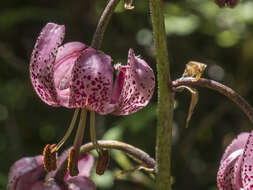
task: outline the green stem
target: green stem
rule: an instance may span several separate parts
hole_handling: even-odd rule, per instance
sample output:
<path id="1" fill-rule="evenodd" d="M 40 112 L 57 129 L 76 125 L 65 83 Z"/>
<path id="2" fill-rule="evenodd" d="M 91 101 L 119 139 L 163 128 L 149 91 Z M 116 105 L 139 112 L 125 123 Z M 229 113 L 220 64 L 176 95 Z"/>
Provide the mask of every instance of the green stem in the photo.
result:
<path id="1" fill-rule="evenodd" d="M 168 86 L 168 82 L 171 83 L 170 75 L 170 71 L 168 59 L 167 41 L 166 38 L 165 28 L 163 12 L 163 4 L 162 0 L 150 0 L 150 6 L 151 14 L 154 36 L 154 42 L 156 53 L 157 68 L 158 76 L 158 119 L 157 130 L 156 153 L 157 172 L 156 181 L 156 190 L 171 190 L 171 174 L 170 170 L 171 166 L 171 140 L 172 128 L 174 97 L 174 93 L 170 90 Z"/>
<path id="2" fill-rule="evenodd" d="M 95 48 L 96 49 L 100 49 L 104 34 L 104 33 L 112 15 L 117 5 L 120 1 L 121 0 L 110 0 L 101 16 L 95 32 L 93 36 L 93 41 L 92 39 L 91 47 Z"/>

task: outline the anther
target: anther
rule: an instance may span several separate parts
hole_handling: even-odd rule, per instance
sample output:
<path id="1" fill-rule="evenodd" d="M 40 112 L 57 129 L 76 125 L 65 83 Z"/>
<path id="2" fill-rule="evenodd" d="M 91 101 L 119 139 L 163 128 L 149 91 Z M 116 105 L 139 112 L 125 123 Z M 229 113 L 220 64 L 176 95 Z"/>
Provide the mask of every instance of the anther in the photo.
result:
<path id="1" fill-rule="evenodd" d="M 78 170 L 77 164 L 78 160 L 76 152 L 74 148 L 75 147 L 71 147 L 69 151 L 69 153 L 67 165 L 67 171 L 69 172 L 70 176 L 74 176 L 78 175 L 79 171 Z"/>
<path id="2" fill-rule="evenodd" d="M 96 167 L 96 173 L 99 175 L 103 175 L 104 173 L 107 169 L 109 167 L 110 159 L 109 151 L 108 150 L 104 150 L 102 149 L 99 153 L 99 155 Z"/>
<path id="3" fill-rule="evenodd" d="M 57 166 L 56 163 L 56 152 L 52 152 L 52 149 L 54 149 L 56 145 L 55 144 L 49 145 L 51 144 L 47 144 L 44 149 L 43 152 L 43 161 L 45 170 L 48 172 L 55 170 L 56 170 Z"/>

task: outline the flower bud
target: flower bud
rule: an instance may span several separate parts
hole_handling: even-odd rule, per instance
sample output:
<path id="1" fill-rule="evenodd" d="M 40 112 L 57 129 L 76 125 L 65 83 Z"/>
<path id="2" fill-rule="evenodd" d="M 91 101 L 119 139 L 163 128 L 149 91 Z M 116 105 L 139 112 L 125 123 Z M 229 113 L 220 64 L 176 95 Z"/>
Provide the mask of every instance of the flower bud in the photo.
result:
<path id="1" fill-rule="evenodd" d="M 215 0 L 215 3 L 221 8 L 228 7 L 232 8 L 236 6 L 239 0 Z"/>

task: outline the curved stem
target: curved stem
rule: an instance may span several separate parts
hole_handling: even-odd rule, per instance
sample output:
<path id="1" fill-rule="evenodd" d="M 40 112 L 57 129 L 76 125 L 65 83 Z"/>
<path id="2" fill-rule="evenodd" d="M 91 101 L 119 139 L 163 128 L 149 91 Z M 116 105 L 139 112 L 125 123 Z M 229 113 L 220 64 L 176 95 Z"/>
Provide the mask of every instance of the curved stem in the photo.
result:
<path id="1" fill-rule="evenodd" d="M 99 144 L 102 148 L 111 149 L 115 149 L 123 151 L 128 154 L 135 158 L 136 161 L 139 161 L 143 166 L 153 169 L 155 173 L 156 171 L 156 164 L 155 160 L 146 153 L 143 151 L 133 146 L 122 142 L 111 140 L 101 140 L 97 142 L 99 143 Z M 59 168 L 55 176 L 56 181 L 60 183 L 62 179 L 62 176 L 64 176 L 66 171 L 67 164 L 67 160 L 65 160 L 59 167 Z M 96 148 L 93 143 L 88 143 L 86 144 L 81 146 L 80 149 L 80 156 L 84 156 L 86 152 L 96 149 Z"/>
<path id="2" fill-rule="evenodd" d="M 202 87 L 209 88 L 218 92 L 229 98 L 232 101 L 244 112 L 252 123 L 253 123 L 253 109 L 249 103 L 235 91 L 229 87 L 222 84 L 218 82 L 212 80 L 201 78 L 197 81 L 194 81 L 194 78 L 189 77 L 185 78 L 181 78 L 172 82 L 171 85 L 172 88 L 178 87 L 183 85 L 190 86 L 197 86 Z"/>
<path id="3" fill-rule="evenodd" d="M 93 41 L 92 39 L 91 47 L 95 48 L 96 49 L 100 49 L 104 34 L 104 33 L 112 15 L 117 5 L 120 1 L 121 0 L 110 0 L 101 16 L 95 32 L 93 36 Z"/>
<path id="4" fill-rule="evenodd" d="M 115 149 L 123 151 L 129 154 L 138 160 L 140 163 L 149 168 L 151 168 L 155 169 L 156 165 L 155 160 L 152 158 L 146 153 L 140 149 L 137 148 L 131 145 L 121 142 L 113 140 L 100 140 L 98 141 L 99 145 L 103 148 L 110 149 Z M 87 152 L 92 150 L 96 148 L 92 143 L 88 143 L 80 147 L 81 156 Z"/>
<path id="5" fill-rule="evenodd" d="M 154 36 L 154 42 L 156 53 L 157 69 L 158 77 L 158 115 L 157 119 L 158 121 L 157 125 L 156 146 L 156 160 L 157 164 L 156 187 L 157 190 L 170 190 L 171 188 L 170 172 L 171 164 L 171 144 L 172 126 L 174 106 L 174 92 L 171 91 L 168 86 L 168 81 L 171 82 L 170 75 L 170 69 L 168 59 L 167 39 L 166 38 L 164 19 L 163 12 L 163 0 L 150 0 L 150 6 Z"/>

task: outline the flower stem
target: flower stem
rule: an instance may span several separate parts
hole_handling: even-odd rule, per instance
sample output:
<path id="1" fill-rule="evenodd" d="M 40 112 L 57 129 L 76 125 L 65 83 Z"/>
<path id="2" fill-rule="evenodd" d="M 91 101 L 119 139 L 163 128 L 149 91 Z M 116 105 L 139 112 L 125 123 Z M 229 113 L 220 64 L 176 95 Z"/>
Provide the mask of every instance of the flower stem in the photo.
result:
<path id="1" fill-rule="evenodd" d="M 121 0 L 110 0 L 103 12 L 101 16 L 95 32 L 93 36 L 93 39 L 91 45 L 94 49 L 100 49 L 104 34 L 104 33 L 112 15 L 117 5 L 120 1 Z"/>
<path id="2" fill-rule="evenodd" d="M 242 97 L 239 94 L 229 87 L 215 81 L 207 79 L 201 78 L 197 81 L 194 81 L 194 78 L 189 78 L 191 77 L 187 78 L 181 78 L 172 82 L 172 88 L 175 88 L 183 85 L 190 86 L 197 86 L 202 87 L 209 88 L 218 92 L 229 98 L 232 101 L 246 114 L 248 118 L 251 122 L 253 125 L 253 109 L 251 105 Z"/>
<path id="3" fill-rule="evenodd" d="M 154 35 L 154 43 L 156 52 L 156 56 L 158 77 L 158 121 L 157 128 L 156 151 L 157 174 L 156 179 L 156 190 L 171 190 L 171 177 L 170 173 L 171 163 L 171 141 L 172 127 L 174 100 L 174 93 L 169 89 L 168 82 L 171 83 L 170 75 L 170 71 L 168 59 L 167 41 L 166 38 L 165 28 L 163 12 L 163 0 L 150 0 L 150 6 L 152 23 Z"/>

